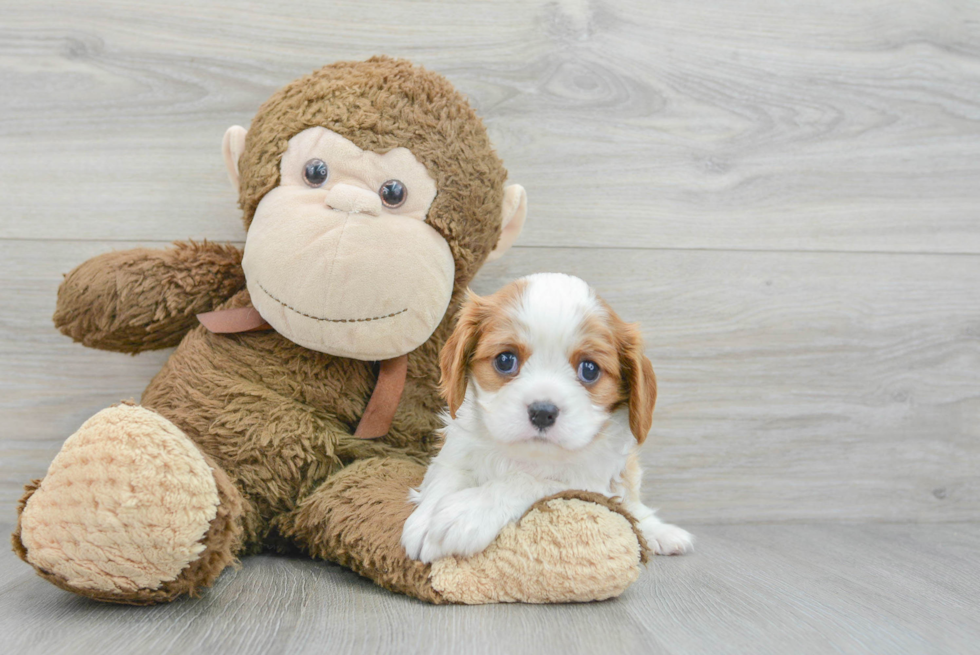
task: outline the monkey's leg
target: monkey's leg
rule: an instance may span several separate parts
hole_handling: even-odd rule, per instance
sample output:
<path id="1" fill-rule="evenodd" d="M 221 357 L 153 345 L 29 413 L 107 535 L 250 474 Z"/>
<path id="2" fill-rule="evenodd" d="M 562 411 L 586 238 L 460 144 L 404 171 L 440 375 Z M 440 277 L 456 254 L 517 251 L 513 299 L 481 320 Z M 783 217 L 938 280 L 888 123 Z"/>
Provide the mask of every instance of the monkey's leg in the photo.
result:
<path id="1" fill-rule="evenodd" d="M 645 544 L 631 517 L 617 504 L 595 494 L 572 492 L 538 502 L 518 523 L 507 526 L 486 551 L 470 558 L 445 558 L 430 566 L 408 559 L 400 543 L 402 526 L 414 507 L 407 502 L 408 490 L 422 482 L 424 466 L 394 458 L 374 458 L 356 462 L 332 476 L 300 504 L 289 518 L 285 532 L 313 555 L 342 564 L 389 589 L 435 603 L 480 604 L 498 602 L 542 603 L 599 600 L 618 596 L 636 579 L 645 556 Z"/>
<path id="2" fill-rule="evenodd" d="M 83 424 L 75 434 L 68 438 L 43 479 L 30 484 L 20 504 L 18 524 L 12 538 L 15 551 L 43 577 L 61 588 L 98 600 L 141 605 L 167 601 L 210 585 L 233 560 L 241 539 L 242 498 L 228 476 L 171 422 L 145 407 L 123 404 L 101 411 Z"/>

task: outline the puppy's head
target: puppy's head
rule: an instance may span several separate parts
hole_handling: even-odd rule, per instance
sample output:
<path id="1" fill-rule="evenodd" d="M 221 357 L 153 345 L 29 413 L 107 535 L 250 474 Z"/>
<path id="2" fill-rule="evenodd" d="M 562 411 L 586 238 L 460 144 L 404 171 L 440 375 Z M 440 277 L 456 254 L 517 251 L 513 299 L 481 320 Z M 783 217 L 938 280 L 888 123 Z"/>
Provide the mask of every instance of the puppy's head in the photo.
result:
<path id="1" fill-rule="evenodd" d="M 582 448 L 595 438 L 615 410 L 628 408 L 630 431 L 641 444 L 650 429 L 656 396 L 656 381 L 651 363 L 644 355 L 641 335 L 635 326 L 625 323 L 581 279 L 561 274 L 536 274 L 517 280 L 491 296 L 480 297 L 470 293 L 462 308 L 454 331 L 441 353 L 442 391 L 454 419 L 466 395 L 469 382 L 475 408 L 492 438 L 505 443 L 533 442 L 549 443 L 571 450 Z"/>

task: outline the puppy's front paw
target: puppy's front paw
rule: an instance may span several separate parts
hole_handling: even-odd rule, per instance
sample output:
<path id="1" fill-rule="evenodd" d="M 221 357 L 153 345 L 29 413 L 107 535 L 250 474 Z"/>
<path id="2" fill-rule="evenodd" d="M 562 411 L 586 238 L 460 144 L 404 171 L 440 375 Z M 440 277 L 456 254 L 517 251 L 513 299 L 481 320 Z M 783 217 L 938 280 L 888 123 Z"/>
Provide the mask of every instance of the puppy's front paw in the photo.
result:
<path id="1" fill-rule="evenodd" d="M 419 559 L 426 534 L 428 530 L 431 512 L 422 507 L 417 507 L 414 512 L 410 515 L 406 521 L 401 538 L 401 543 L 405 549 L 409 558 L 415 560 Z"/>
<path id="2" fill-rule="evenodd" d="M 453 555 L 468 556 L 481 552 L 492 543 L 506 523 L 501 524 L 493 516 L 494 512 L 486 506 L 479 489 L 467 489 L 447 496 L 440 501 L 431 517 L 421 550 L 419 559 L 423 562 L 428 563 Z"/>
<path id="3" fill-rule="evenodd" d="M 639 523 L 639 527 L 652 551 L 658 555 L 680 555 L 692 552 L 694 538 L 689 532 L 677 526 L 656 521 L 643 520 Z"/>

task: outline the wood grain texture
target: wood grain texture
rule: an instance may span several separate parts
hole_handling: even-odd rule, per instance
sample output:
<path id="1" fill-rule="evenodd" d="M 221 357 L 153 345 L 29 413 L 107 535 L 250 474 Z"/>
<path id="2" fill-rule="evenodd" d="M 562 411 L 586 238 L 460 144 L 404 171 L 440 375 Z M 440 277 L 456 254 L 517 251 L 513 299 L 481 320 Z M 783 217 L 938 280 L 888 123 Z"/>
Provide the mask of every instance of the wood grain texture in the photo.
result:
<path id="1" fill-rule="evenodd" d="M 587 278 L 626 319 L 641 322 L 661 389 L 652 434 L 644 448 L 646 499 L 675 521 L 837 520 L 926 521 L 976 520 L 980 513 L 980 323 L 974 298 L 980 285 L 980 270 L 973 256 L 562 249 L 518 248 L 482 272 L 473 288 L 488 293 L 515 277 L 539 270 L 561 270 Z M 10 307 L 0 328 L 0 385 L 6 432 L 0 444 L 0 503 L 9 512 L 24 481 L 42 474 L 64 440 L 91 414 L 122 399 L 137 397 L 162 364 L 165 351 L 132 357 L 86 349 L 55 332 L 50 320 L 60 274 L 99 252 L 137 244 L 49 241 L 0 242 L 0 281 Z"/>
<path id="2" fill-rule="evenodd" d="M 967 0 L 778 1 L 694 2 L 509 0 L 491 3 L 338 1 L 322 6 L 296 2 L 166 2 L 53 0 L 44 4 L 4 3 L 0 43 L 0 178 L 5 213 L 0 232 L 5 237 L 167 240 L 190 237 L 241 239 L 241 230 L 218 154 L 221 134 L 233 122 L 247 125 L 253 112 L 276 87 L 327 62 L 382 52 L 409 57 L 449 76 L 478 106 L 514 179 L 528 187 L 531 212 L 524 245 L 980 253 L 980 4 Z"/>
<path id="3" fill-rule="evenodd" d="M 248 124 L 258 105 L 283 83 L 331 61 L 384 53 L 407 57 L 447 75 L 478 107 L 511 174 L 530 193 L 530 217 L 517 249 L 484 271 L 473 286 L 485 293 L 524 273 L 555 269 L 584 276 L 629 320 L 641 321 L 662 388 L 652 435 L 645 448 L 646 500 L 699 537 L 695 556 L 654 560 L 636 585 L 616 602 L 561 606 L 432 607 L 383 591 L 346 570 L 303 559 L 257 557 L 226 573 L 206 597 L 149 609 L 97 605 L 46 585 L 8 551 L 0 550 L 0 649 L 14 653 L 322 652 L 973 653 L 980 637 L 980 250 L 980 4 L 972 0 L 690 0 L 539 0 L 380 2 L 50 0 L 0 3 L 0 521 L 10 520 L 23 481 L 42 475 L 64 439 L 103 406 L 139 395 L 169 353 L 129 356 L 87 350 L 56 333 L 50 319 L 61 274 L 99 252 L 189 238 L 240 241 L 245 237 L 219 154 L 225 127 Z"/>
<path id="4" fill-rule="evenodd" d="M 310 560 L 267 556 L 246 558 L 241 569 L 227 571 L 204 597 L 148 608 L 103 605 L 70 595 L 41 580 L 10 552 L 0 552 L 0 628 L 6 652 L 22 655 L 97 652 L 106 655 L 129 653 L 324 653 L 497 653 L 520 654 L 639 653 L 867 653 L 871 654 L 975 653 L 980 634 L 976 605 L 980 599 L 980 528 L 976 524 L 835 526 L 834 525 L 697 526 L 698 552 L 682 558 L 654 558 L 635 585 L 617 600 L 580 605 L 432 606 L 384 591 L 345 569 Z"/>

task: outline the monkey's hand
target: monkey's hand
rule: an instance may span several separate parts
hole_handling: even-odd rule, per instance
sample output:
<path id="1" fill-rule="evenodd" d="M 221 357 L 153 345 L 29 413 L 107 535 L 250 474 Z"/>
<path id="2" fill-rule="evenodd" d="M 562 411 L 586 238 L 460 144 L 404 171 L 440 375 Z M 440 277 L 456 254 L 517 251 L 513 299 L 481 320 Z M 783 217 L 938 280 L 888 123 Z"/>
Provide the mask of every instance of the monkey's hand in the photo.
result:
<path id="1" fill-rule="evenodd" d="M 245 278 L 241 266 L 242 253 L 237 247 L 205 243 L 181 242 L 166 250 L 140 248 L 103 254 L 86 261 L 67 275 L 59 288 L 54 323 L 62 333 L 89 347 L 131 353 L 174 346 L 197 324 L 196 314 L 209 311 L 245 286 Z"/>

